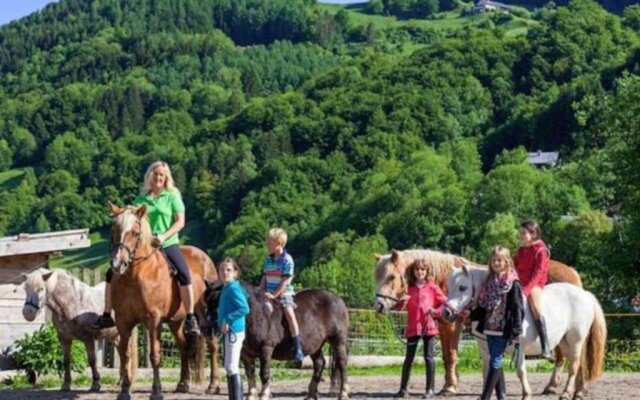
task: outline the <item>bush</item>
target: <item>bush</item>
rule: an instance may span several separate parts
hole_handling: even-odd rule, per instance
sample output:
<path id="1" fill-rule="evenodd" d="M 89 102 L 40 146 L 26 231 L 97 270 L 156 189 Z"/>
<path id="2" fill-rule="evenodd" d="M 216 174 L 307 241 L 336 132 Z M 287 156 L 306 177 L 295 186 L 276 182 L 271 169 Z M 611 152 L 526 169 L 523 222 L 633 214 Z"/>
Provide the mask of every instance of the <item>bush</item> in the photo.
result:
<path id="1" fill-rule="evenodd" d="M 63 373 L 63 362 L 62 349 L 55 329 L 52 324 L 47 323 L 32 334 L 28 334 L 15 342 L 19 350 L 13 354 L 13 358 L 18 368 L 24 370 L 30 382 L 35 384 L 35 377 L 55 373 L 61 377 Z M 86 353 L 82 345 L 78 342 L 74 342 L 72 347 L 71 358 L 71 367 L 74 372 L 82 372 L 86 369 L 87 365 Z"/>

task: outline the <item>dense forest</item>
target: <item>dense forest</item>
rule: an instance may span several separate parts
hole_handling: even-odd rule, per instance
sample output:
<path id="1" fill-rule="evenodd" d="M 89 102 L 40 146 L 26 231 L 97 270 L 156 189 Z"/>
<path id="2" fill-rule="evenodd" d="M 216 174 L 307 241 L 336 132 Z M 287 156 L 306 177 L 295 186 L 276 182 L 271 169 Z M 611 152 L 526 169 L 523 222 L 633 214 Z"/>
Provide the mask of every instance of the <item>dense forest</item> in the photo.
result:
<path id="1" fill-rule="evenodd" d="M 187 224 L 202 224 L 200 241 L 214 258 L 229 255 L 239 258 L 245 278 L 256 279 L 265 253 L 264 236 L 270 226 L 282 226 L 290 233 L 289 249 L 297 263 L 296 285 L 329 287 L 343 295 L 351 306 L 371 306 L 373 253 L 415 247 L 440 249 L 483 261 L 490 246 L 499 243 L 515 248 L 517 221 L 533 217 L 541 223 L 554 258 L 576 266 L 587 284 L 609 309 L 629 307 L 628 299 L 640 291 L 640 283 L 635 277 L 640 266 L 640 68 L 640 6 L 627 7 L 621 17 L 610 13 L 592 0 L 573 0 L 565 7 L 544 7 L 528 12 L 523 30 L 506 31 L 510 17 L 498 14 L 461 21 L 457 29 L 437 29 L 417 24 L 378 25 L 360 14 L 323 7 L 313 1 L 271 0 L 63 0 L 31 16 L 0 27 L 0 235 L 86 227 L 103 231 L 111 224 L 105 202 L 130 203 L 139 190 L 145 167 L 158 158 L 169 162 L 187 204 Z M 526 162 L 527 151 L 560 151 L 560 166 L 540 171 Z"/>

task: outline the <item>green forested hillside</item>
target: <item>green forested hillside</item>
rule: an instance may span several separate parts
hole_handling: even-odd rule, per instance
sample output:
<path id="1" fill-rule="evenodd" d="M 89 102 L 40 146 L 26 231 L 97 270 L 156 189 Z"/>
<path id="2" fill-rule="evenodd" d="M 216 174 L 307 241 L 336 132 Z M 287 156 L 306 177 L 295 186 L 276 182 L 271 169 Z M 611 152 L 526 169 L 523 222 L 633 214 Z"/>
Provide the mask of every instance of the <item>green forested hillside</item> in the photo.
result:
<path id="1" fill-rule="evenodd" d="M 504 15 L 486 15 L 482 21 L 445 29 L 419 24 L 374 24 L 356 18 L 351 11 L 330 9 L 310 1 L 210 0 L 168 0 L 102 1 L 63 0 L 39 13 L 0 28 L 0 235 L 84 227 L 104 231 L 110 222 L 105 202 L 129 203 L 136 196 L 146 165 L 159 158 L 169 162 L 188 206 L 186 239 L 205 247 L 216 259 L 226 254 L 238 257 L 247 279 L 258 277 L 267 228 L 278 224 L 289 231 L 289 249 L 296 261 L 298 285 L 330 287 L 343 295 L 351 306 L 368 306 L 372 301 L 372 253 L 411 247 L 437 248 L 484 260 L 488 247 L 500 243 L 514 247 L 517 221 L 535 217 L 542 225 L 555 258 L 577 266 L 587 284 L 610 307 L 625 307 L 624 300 L 640 289 L 639 281 L 627 278 L 640 266 L 640 224 L 638 91 L 639 25 L 632 10 L 622 18 L 606 12 L 592 0 L 574 0 L 566 7 L 539 9 L 525 19 L 526 29 L 515 35 Z M 561 151 L 561 166 L 551 170 L 537 170 L 526 163 L 526 150 Z"/>

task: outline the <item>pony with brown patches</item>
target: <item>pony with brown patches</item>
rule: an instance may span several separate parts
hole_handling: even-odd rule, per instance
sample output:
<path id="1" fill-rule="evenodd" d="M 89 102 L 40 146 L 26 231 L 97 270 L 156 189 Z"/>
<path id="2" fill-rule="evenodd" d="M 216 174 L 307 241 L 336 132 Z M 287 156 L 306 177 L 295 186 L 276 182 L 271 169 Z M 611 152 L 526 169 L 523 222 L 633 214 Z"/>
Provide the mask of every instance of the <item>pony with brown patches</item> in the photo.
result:
<path id="1" fill-rule="evenodd" d="M 159 370 L 161 358 L 160 343 L 161 323 L 166 322 L 169 326 L 181 355 L 181 370 L 176 392 L 188 392 L 189 388 L 190 368 L 194 368 L 194 377 L 197 383 L 203 380 L 203 338 L 190 335 L 186 338 L 183 329 L 183 322 L 186 312 L 180 299 L 178 284 L 172 277 L 169 263 L 161 251 L 151 245 L 152 235 L 146 216 L 146 206 L 121 208 L 109 203 L 110 211 L 115 217 L 112 228 L 110 264 L 115 274 L 111 286 L 116 325 L 121 338 L 118 350 L 121 360 L 120 374 L 121 382 L 121 390 L 118 399 L 130 399 L 131 373 L 128 367 L 129 353 L 128 346 L 132 329 L 138 324 L 143 324 L 149 333 L 150 347 L 150 360 L 153 370 L 152 398 L 162 398 Z M 204 299 L 205 281 L 217 281 L 217 274 L 213 262 L 203 251 L 191 246 L 182 246 L 181 250 L 190 269 L 192 277 L 195 307 L 195 312 L 200 321 L 204 321 L 206 308 Z M 219 392 L 218 351 L 216 338 L 207 338 L 206 342 L 210 352 L 211 372 L 209 386 L 207 392 Z"/>
<path id="2" fill-rule="evenodd" d="M 117 346 L 119 341 L 117 330 L 113 328 L 93 332 L 90 328 L 104 308 L 104 296 L 105 286 L 104 282 L 92 287 L 60 269 L 49 269 L 41 268 L 25 275 L 26 280 L 23 285 L 26 295 L 25 303 L 22 311 L 24 319 L 32 322 L 45 307 L 51 311 L 52 321 L 58 335 L 63 354 L 64 379 L 60 391 L 69 391 L 71 386 L 71 348 L 73 340 L 79 340 L 84 343 L 92 375 L 91 393 L 100 391 L 101 386 L 99 373 L 96 364 L 96 357 L 95 340 L 105 339 Z"/>
<path id="3" fill-rule="evenodd" d="M 375 277 L 377 287 L 375 309 L 379 312 L 385 312 L 391 309 L 400 298 L 407 293 L 407 285 L 405 275 L 405 268 L 417 259 L 426 259 L 433 266 L 436 273 L 435 283 L 441 287 L 446 293 L 446 286 L 447 280 L 453 268 L 459 268 L 465 265 L 474 266 L 482 266 L 463 257 L 448 253 L 425 249 L 413 249 L 402 251 L 394 251 L 387 255 L 374 254 L 376 260 Z M 440 337 L 445 368 L 445 383 L 441 393 L 446 394 L 453 394 L 457 392 L 458 381 L 456 371 L 459 337 L 462 325 L 459 320 L 452 323 L 441 320 L 439 324 Z M 557 261 L 550 260 L 549 267 L 548 282 L 566 282 L 582 287 L 580 277 L 576 270 Z M 564 358 L 559 348 L 556 352 L 556 359 L 554 371 L 545 392 L 550 393 L 554 391 L 560 383 L 559 376 L 564 364 Z"/>

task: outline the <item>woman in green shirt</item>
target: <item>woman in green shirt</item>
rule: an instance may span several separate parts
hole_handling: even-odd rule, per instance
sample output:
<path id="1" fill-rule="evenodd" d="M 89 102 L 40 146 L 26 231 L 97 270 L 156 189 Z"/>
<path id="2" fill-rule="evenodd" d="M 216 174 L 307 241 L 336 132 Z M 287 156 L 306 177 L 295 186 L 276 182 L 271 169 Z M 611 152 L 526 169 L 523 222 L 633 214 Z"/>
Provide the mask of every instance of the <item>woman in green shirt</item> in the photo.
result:
<path id="1" fill-rule="evenodd" d="M 154 246 L 160 247 L 175 266 L 177 270 L 176 277 L 179 283 L 181 299 L 187 312 L 185 324 L 185 333 L 200 334 L 199 327 L 194 312 L 193 292 L 190 271 L 182 253 L 179 248 L 178 232 L 185 226 L 185 208 L 179 191 L 175 186 L 169 167 L 165 162 L 158 161 L 151 164 L 145 174 L 143 187 L 140 194 L 134 201 L 134 205 L 145 205 L 147 209 L 147 214 L 152 233 L 154 237 L 153 242 Z M 97 330 L 116 326 L 111 315 L 111 297 L 110 284 L 113 273 L 110 268 L 107 273 L 107 281 L 105 293 L 105 311 L 92 327 Z"/>

